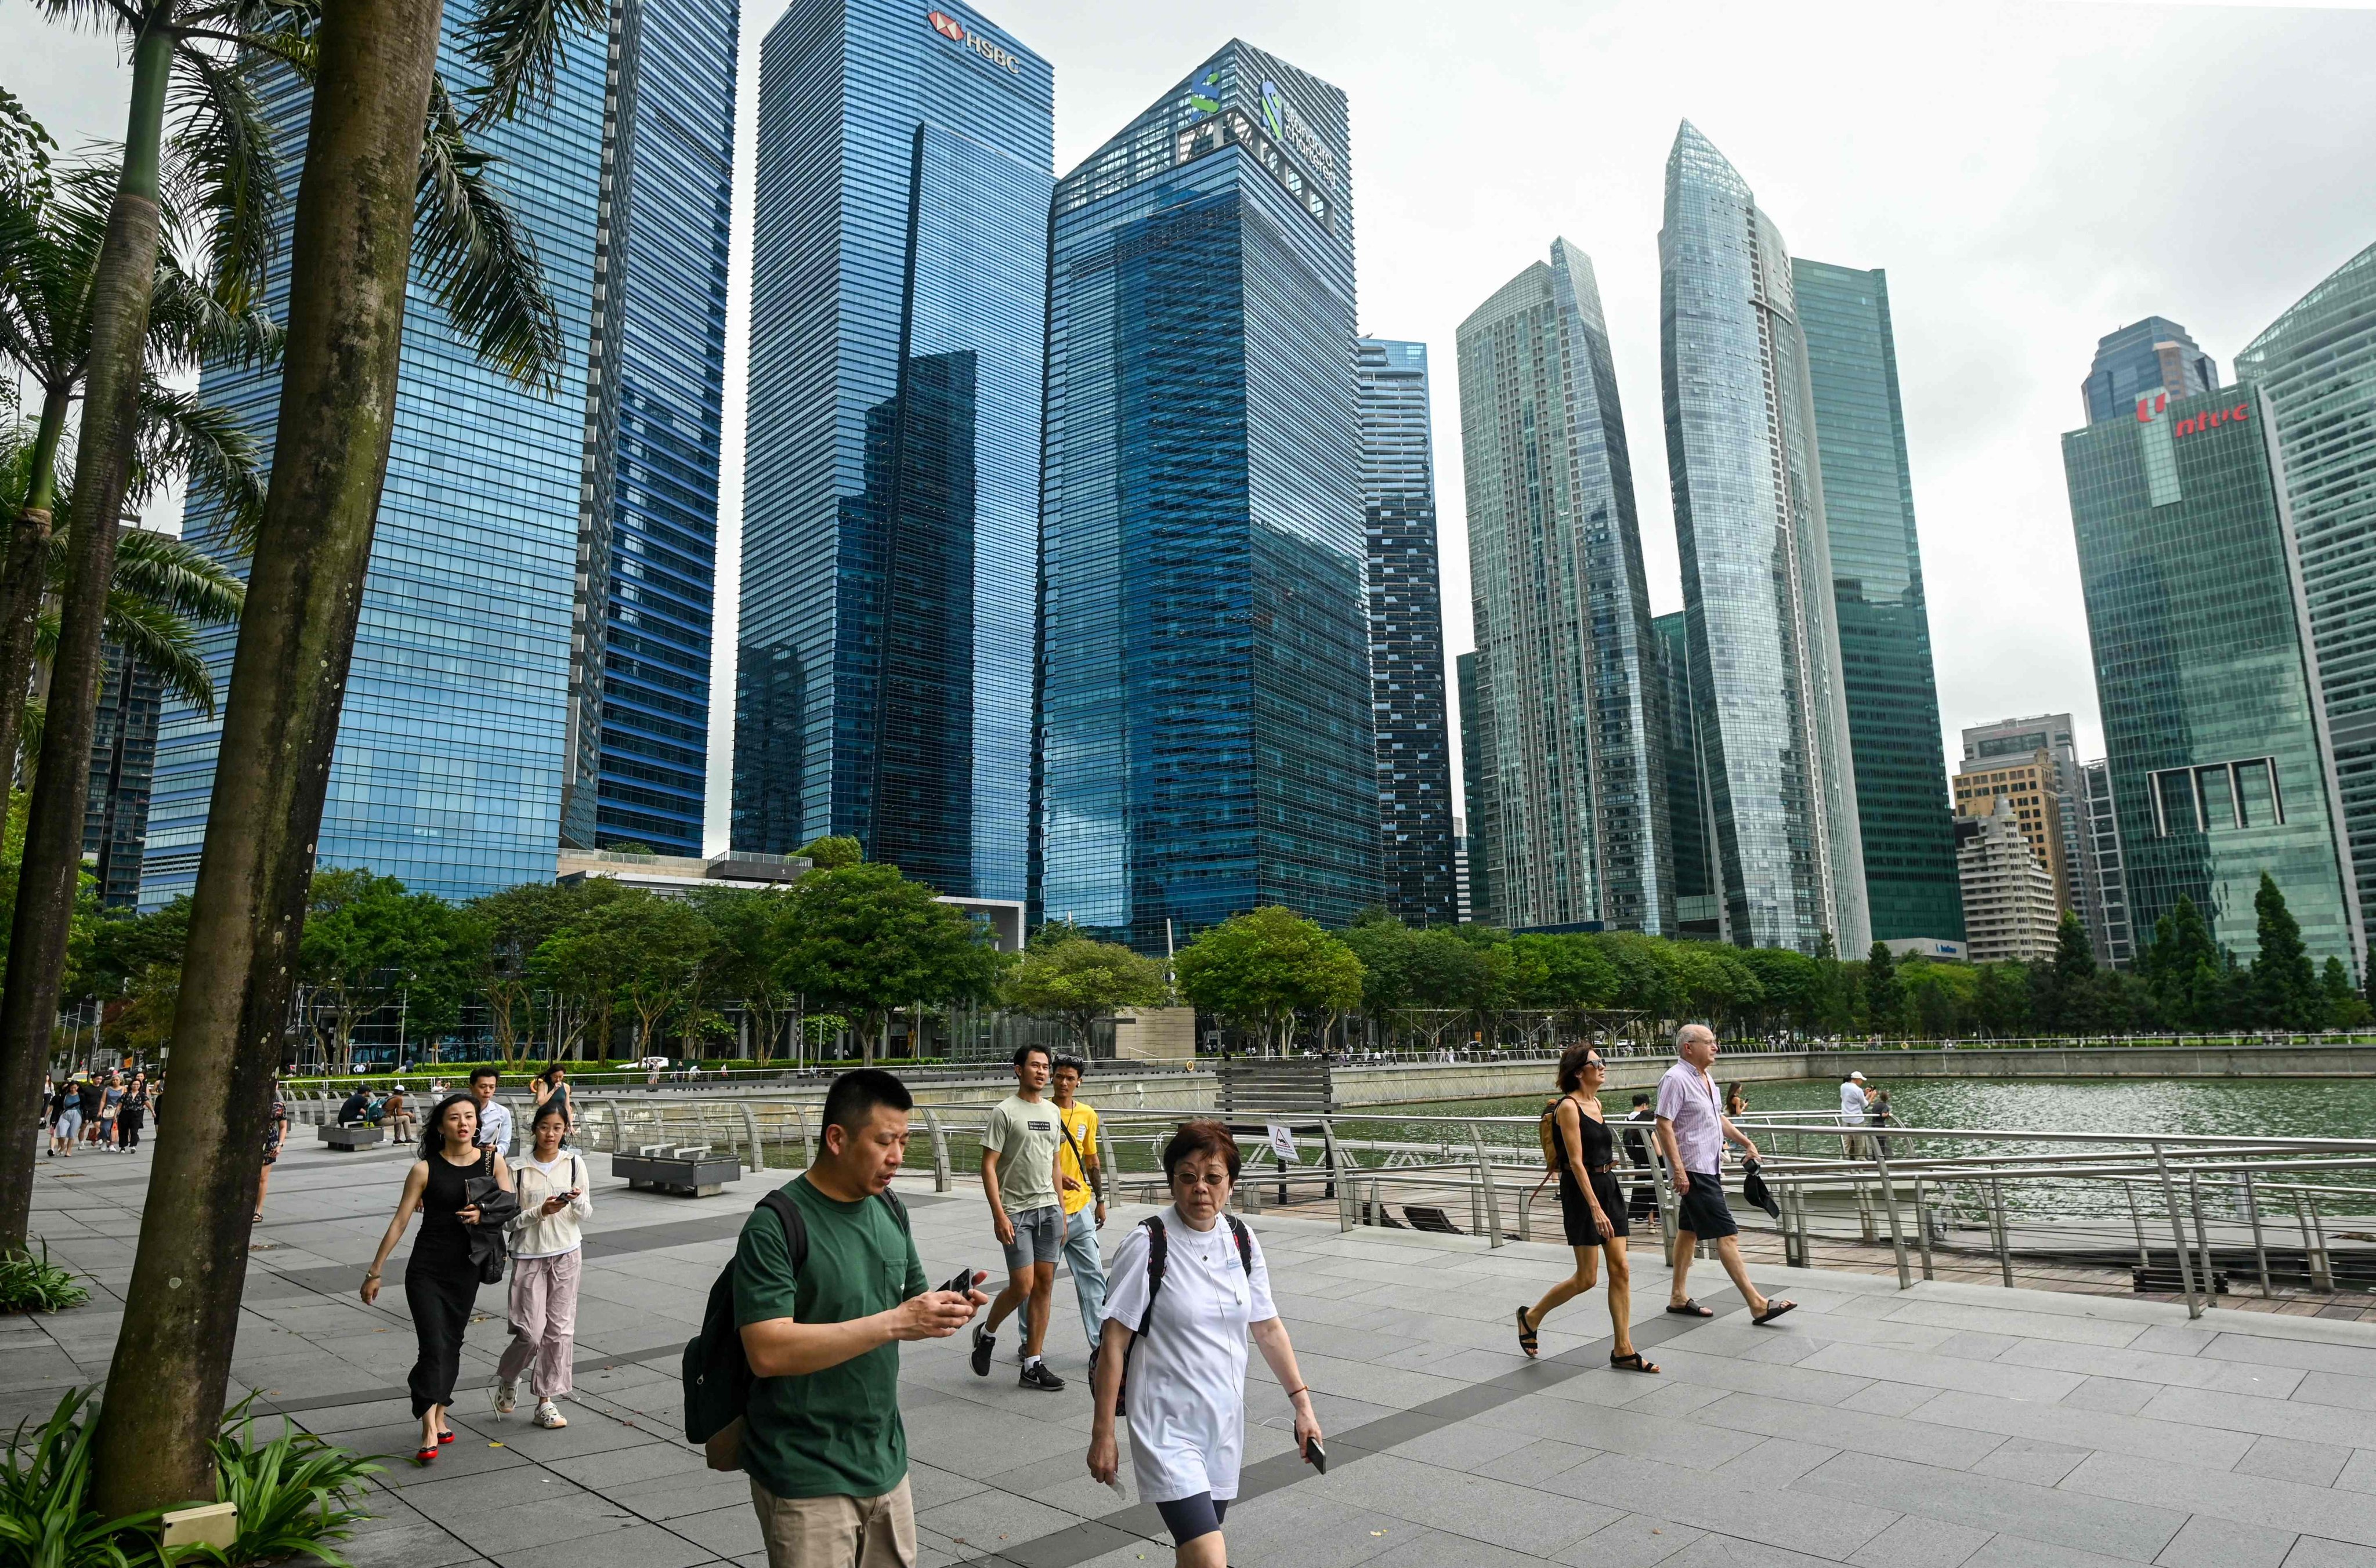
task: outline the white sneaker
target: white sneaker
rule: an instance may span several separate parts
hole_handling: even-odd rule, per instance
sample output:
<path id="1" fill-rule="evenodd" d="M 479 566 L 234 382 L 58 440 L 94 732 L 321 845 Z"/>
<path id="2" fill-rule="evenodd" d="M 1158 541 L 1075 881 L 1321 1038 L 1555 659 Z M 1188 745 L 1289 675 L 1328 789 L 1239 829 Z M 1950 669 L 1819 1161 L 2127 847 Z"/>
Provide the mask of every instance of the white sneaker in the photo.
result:
<path id="1" fill-rule="evenodd" d="M 552 1429 L 564 1428 L 569 1424 L 551 1399 L 540 1399 L 533 1416 L 534 1424 L 540 1428 Z"/>
<path id="2" fill-rule="evenodd" d="M 507 1416 L 516 1409 L 517 1399 L 517 1384 L 516 1381 L 505 1381 L 498 1379 L 493 1384 L 492 1389 L 493 1412 L 499 1417 Z"/>

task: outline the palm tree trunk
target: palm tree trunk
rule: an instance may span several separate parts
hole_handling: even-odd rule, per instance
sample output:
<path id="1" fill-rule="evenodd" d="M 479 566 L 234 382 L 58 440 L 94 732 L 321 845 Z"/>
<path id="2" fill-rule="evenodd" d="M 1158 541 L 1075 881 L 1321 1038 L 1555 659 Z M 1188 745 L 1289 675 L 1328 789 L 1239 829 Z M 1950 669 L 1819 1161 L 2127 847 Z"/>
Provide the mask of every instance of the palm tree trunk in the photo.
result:
<path id="1" fill-rule="evenodd" d="M 98 259 L 92 289 L 91 339 L 69 524 L 73 540 L 48 710 L 26 834 L 0 1018 L 0 1105 L 23 1106 L 35 1099 L 53 1041 L 68 935 L 78 887 L 105 609 L 137 423 L 148 315 L 160 240 L 159 176 L 163 119 L 172 60 L 172 0 L 163 0 L 137 41 L 125 160 Z M 23 1248 L 27 1240 L 38 1131 L 20 1116 L 0 1139 L 0 1250 Z"/>
<path id="2" fill-rule="evenodd" d="M 174 1026 L 172 1114 L 163 1124 L 97 1442 L 94 1503 L 110 1516 L 213 1493 L 209 1443 L 220 1422 L 244 1282 L 250 1216 L 321 812 L 392 432 L 417 178 L 442 12 L 440 0 L 331 0 L 323 12 L 305 161 L 294 214 L 284 367 L 272 475 L 241 625 Z"/>
<path id="3" fill-rule="evenodd" d="M 71 396 L 62 390 L 46 392 L 32 449 L 26 498 L 9 540 L 4 567 L 0 567 L 0 788 L 14 779 L 20 731 L 30 687 L 39 609 L 45 585 L 46 547 L 51 532 L 56 461 Z"/>

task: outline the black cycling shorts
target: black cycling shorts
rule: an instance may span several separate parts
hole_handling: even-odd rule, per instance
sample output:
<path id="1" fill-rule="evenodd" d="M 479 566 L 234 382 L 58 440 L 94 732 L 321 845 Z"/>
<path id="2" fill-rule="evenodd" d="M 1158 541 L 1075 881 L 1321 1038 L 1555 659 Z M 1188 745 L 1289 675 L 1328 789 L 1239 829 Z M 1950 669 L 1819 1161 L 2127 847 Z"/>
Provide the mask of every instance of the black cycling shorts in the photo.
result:
<path id="1" fill-rule="evenodd" d="M 1187 1498 L 1158 1502 L 1157 1505 L 1165 1524 L 1170 1529 L 1177 1546 L 1219 1530 L 1230 1500 L 1215 1500 L 1208 1492 L 1201 1492 Z"/>

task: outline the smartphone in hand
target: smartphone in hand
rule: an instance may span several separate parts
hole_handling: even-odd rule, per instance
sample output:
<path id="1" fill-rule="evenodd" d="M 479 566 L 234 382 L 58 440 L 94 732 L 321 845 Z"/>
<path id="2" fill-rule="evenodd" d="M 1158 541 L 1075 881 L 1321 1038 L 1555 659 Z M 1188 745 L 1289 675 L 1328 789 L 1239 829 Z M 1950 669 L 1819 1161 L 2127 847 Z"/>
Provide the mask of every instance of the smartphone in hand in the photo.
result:
<path id="1" fill-rule="evenodd" d="M 940 1289 L 944 1291 L 956 1293 L 962 1295 L 969 1294 L 975 1287 L 976 1271 L 969 1267 L 960 1271 Z"/>
<path id="2" fill-rule="evenodd" d="M 1313 1466 L 1317 1473 L 1325 1475 L 1327 1467 L 1327 1456 L 1322 1443 L 1316 1439 L 1307 1439 L 1303 1444 L 1305 1460 Z"/>

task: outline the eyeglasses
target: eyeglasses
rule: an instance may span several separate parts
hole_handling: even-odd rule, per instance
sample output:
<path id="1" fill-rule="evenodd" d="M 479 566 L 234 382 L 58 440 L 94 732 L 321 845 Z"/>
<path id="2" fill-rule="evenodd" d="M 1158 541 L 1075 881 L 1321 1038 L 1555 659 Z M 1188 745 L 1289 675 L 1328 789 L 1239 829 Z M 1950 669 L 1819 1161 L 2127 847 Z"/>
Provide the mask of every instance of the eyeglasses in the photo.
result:
<path id="1" fill-rule="evenodd" d="M 1222 1187 L 1230 1183 L 1230 1179 L 1226 1172 L 1205 1173 L 1190 1170 L 1181 1170 L 1174 1172 L 1172 1180 L 1175 1184 L 1182 1184 L 1194 1187 L 1203 1186 Z"/>

